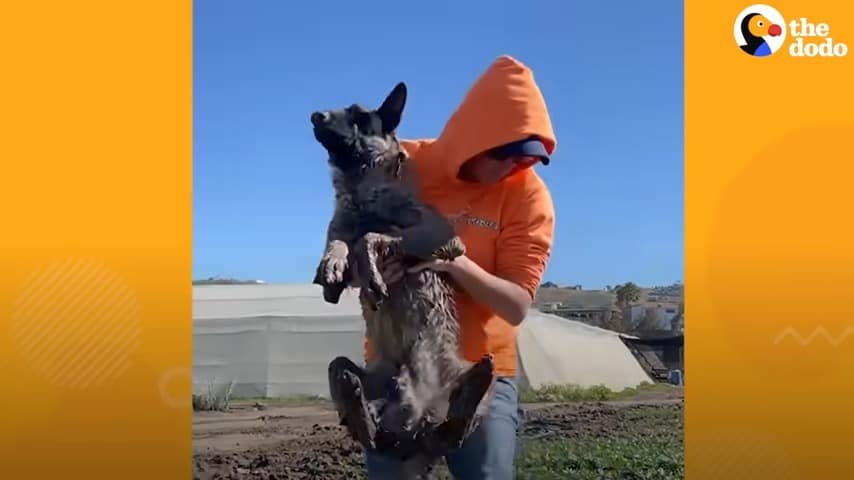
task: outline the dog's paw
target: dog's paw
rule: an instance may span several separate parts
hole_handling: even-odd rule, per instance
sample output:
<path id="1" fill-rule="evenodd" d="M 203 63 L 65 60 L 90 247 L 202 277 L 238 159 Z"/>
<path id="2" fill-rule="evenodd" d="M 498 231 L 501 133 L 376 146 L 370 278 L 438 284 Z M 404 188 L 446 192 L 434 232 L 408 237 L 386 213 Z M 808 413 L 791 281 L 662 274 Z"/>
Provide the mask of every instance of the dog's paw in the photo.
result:
<path id="1" fill-rule="evenodd" d="M 346 257 L 342 258 L 333 254 L 332 255 L 328 255 L 323 258 L 323 275 L 324 281 L 328 284 L 334 284 L 343 282 L 344 278 L 344 272 L 347 267 L 347 261 Z"/>
<path id="2" fill-rule="evenodd" d="M 433 256 L 438 259 L 445 260 L 452 260 L 465 254 L 466 251 L 465 246 L 462 241 L 458 236 L 454 236 L 451 240 L 434 252 Z"/>
<path id="3" fill-rule="evenodd" d="M 370 275 L 368 283 L 369 289 L 373 302 L 378 305 L 382 300 L 388 296 L 388 288 L 381 274 Z"/>
<path id="4" fill-rule="evenodd" d="M 344 281 L 345 272 L 348 266 L 348 247 L 344 242 L 338 241 L 333 241 L 325 254 L 322 258 L 318 273 L 326 285 L 330 285 L 340 283 Z"/>
<path id="5" fill-rule="evenodd" d="M 362 285 L 367 285 L 367 287 L 361 289 L 361 295 L 362 299 L 365 303 L 372 311 L 376 311 L 383 303 L 388 296 L 388 290 L 384 282 L 374 276 L 369 276 L 369 278 L 362 280 Z"/>
<path id="6" fill-rule="evenodd" d="M 386 235 L 373 233 L 369 233 L 364 236 L 358 252 L 356 262 L 357 266 L 356 273 L 359 277 L 359 284 L 366 292 L 366 296 L 372 304 L 379 305 L 388 295 L 389 289 L 383 276 L 382 270 L 379 263 L 381 258 L 396 254 L 394 248 L 400 240 Z"/>

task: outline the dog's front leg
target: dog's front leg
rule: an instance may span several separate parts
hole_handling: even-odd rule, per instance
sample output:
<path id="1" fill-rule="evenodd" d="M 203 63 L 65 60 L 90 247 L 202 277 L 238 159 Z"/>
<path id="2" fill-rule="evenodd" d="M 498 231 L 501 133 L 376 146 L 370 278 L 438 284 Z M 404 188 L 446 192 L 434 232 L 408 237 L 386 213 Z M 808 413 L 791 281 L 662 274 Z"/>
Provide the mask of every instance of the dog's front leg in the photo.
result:
<path id="1" fill-rule="evenodd" d="M 352 239 L 352 235 L 347 226 L 353 224 L 348 219 L 347 210 L 337 209 L 327 228 L 327 238 L 324 253 L 316 271 L 313 283 L 323 287 L 324 300 L 330 303 L 337 304 L 343 291 L 346 287 L 350 280 L 348 268 L 348 259 L 350 252 L 349 243 Z"/>
<path id="2" fill-rule="evenodd" d="M 354 251 L 354 260 L 361 290 L 363 299 L 374 309 L 388 296 L 388 288 L 379 266 L 379 261 L 389 256 L 399 254 L 400 237 L 375 233 L 367 233 L 357 241 Z"/>

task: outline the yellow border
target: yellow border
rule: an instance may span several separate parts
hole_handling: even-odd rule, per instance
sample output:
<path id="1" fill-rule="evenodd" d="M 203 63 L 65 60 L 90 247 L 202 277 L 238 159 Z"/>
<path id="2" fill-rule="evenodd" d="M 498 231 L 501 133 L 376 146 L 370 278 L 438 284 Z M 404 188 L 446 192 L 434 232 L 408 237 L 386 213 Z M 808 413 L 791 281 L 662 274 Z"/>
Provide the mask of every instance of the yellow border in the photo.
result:
<path id="1" fill-rule="evenodd" d="M 733 33 L 734 18 L 752 1 L 686 2 L 686 42 L 685 61 L 686 103 L 686 479 L 851 479 L 850 435 L 854 428 L 851 397 L 854 393 L 854 289 L 854 229 L 851 224 L 854 123 L 854 98 L 851 93 L 853 51 L 840 58 L 791 58 L 785 48 L 766 58 L 749 57 L 737 47 Z M 830 25 L 830 37 L 854 47 L 854 10 L 850 2 L 801 0 L 770 2 L 787 20 L 803 17 Z"/>
<path id="2" fill-rule="evenodd" d="M 145 2 L 6 2 L 0 23 L 3 66 L 0 137 L 2 220 L 0 294 L 0 365 L 4 366 L 0 458 L 8 478 L 189 478 L 191 470 L 189 383 L 191 354 L 191 3 L 161 0 Z M 780 52 L 763 60 L 746 56 L 733 44 L 732 21 L 749 2 L 690 2 L 686 7 L 686 145 L 687 427 L 687 478 L 849 478 L 854 330 L 850 290 L 854 276 L 854 230 L 850 225 L 854 101 L 850 93 L 852 53 L 843 58 L 792 58 Z M 786 18 L 803 16 L 830 23 L 833 39 L 854 45 L 854 12 L 850 2 L 801 0 L 773 2 Z"/>
<path id="3" fill-rule="evenodd" d="M 156 0 L 144 2 L 98 1 L 68 2 L 5 2 L 0 17 L 0 45 L 3 73 L 0 77 L 0 160 L 0 212 L 0 271 L 0 413 L 0 460 L 4 478 L 166 479 L 191 477 L 190 366 L 191 362 L 192 4 L 186 1 Z"/>

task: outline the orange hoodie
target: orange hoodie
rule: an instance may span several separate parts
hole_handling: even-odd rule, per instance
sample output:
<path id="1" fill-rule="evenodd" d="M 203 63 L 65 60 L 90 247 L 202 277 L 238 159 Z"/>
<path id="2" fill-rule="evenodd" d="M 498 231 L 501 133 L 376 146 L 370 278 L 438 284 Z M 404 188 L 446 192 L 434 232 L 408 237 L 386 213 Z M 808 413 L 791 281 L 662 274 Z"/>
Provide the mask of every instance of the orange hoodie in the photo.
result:
<path id="1" fill-rule="evenodd" d="M 556 142 L 546 105 L 530 69 L 512 57 L 500 56 L 475 82 L 437 139 L 401 141 L 411 158 L 421 199 L 437 208 L 455 223 L 455 230 L 466 246 L 467 256 L 489 273 L 514 282 L 523 287 L 533 299 L 551 253 L 554 223 L 554 211 L 551 197 L 544 183 L 532 168 L 522 170 L 494 185 L 482 185 L 461 181 L 456 175 L 465 161 L 486 150 L 535 135 L 542 140 L 549 154 L 555 150 Z M 510 376 L 517 373 L 516 329 L 485 306 L 476 303 L 464 291 L 457 291 L 456 301 L 461 327 L 461 349 L 466 360 L 477 361 L 486 353 L 494 354 L 496 374 Z"/>

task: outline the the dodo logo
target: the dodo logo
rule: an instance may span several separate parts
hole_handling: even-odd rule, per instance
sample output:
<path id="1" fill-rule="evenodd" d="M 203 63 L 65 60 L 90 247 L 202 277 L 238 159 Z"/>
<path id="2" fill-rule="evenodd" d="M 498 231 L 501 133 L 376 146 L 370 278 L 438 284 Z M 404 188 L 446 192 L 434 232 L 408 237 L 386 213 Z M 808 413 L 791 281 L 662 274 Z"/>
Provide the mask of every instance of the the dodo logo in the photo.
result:
<path id="1" fill-rule="evenodd" d="M 786 38 L 786 27 L 784 17 L 775 9 L 769 5 L 756 4 L 745 9 L 737 16 L 734 26 L 734 35 L 737 43 L 743 51 L 752 56 L 769 56 L 779 50 Z"/>
<path id="2" fill-rule="evenodd" d="M 786 42 L 787 33 L 793 38 L 788 44 L 788 52 L 790 57 L 842 57 L 847 55 L 848 49 L 846 44 L 833 38 L 829 24 L 825 22 L 816 22 L 805 17 L 793 19 L 788 23 L 776 9 L 768 5 L 758 4 L 746 8 L 739 13 L 734 23 L 734 35 L 737 45 L 747 54 L 757 57 L 770 56 L 782 48 Z"/>

